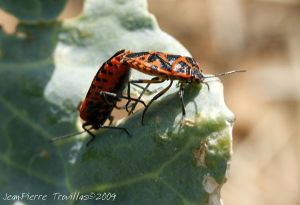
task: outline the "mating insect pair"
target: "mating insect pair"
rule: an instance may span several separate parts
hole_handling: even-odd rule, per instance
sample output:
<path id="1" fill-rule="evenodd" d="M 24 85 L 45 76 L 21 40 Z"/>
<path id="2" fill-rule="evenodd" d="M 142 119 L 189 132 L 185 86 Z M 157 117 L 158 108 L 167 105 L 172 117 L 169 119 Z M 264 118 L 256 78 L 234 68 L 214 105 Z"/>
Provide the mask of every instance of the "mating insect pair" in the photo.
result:
<path id="1" fill-rule="evenodd" d="M 201 72 L 199 64 L 192 58 L 178 55 L 168 54 L 160 52 L 138 52 L 134 53 L 130 51 L 120 50 L 104 63 L 100 68 L 94 78 L 86 96 L 80 107 L 80 118 L 85 121 L 82 126 L 84 131 L 61 137 L 55 138 L 51 141 L 68 137 L 86 132 L 88 132 L 92 138 L 88 144 L 96 137 L 91 131 L 92 129 L 96 130 L 100 128 L 120 129 L 124 131 L 129 135 L 128 131 L 124 128 L 120 127 L 106 126 L 103 125 L 106 120 L 112 121 L 111 113 L 114 108 L 117 108 L 116 104 L 119 99 L 127 99 L 126 109 L 128 112 L 128 106 L 131 101 L 135 101 L 137 103 L 142 103 L 145 107 L 142 114 L 142 124 L 144 123 L 144 119 L 146 112 L 152 103 L 168 91 L 172 85 L 174 80 L 178 80 L 180 84 L 179 89 L 179 94 L 183 115 L 185 115 L 185 107 L 183 99 L 183 90 L 184 84 L 201 83 L 208 85 L 204 80 L 207 78 L 226 75 L 238 72 L 246 72 L 243 70 L 237 70 L 206 77 Z M 147 105 L 141 100 L 141 97 L 147 88 L 153 83 L 161 83 L 167 80 L 170 80 L 169 85 L 153 97 Z M 139 98 L 130 98 L 130 85 L 135 84 L 145 83 L 147 84 L 144 89 Z M 142 79 L 129 81 L 130 72 L 130 68 L 138 70 L 146 74 L 156 76 L 151 79 Z M 127 96 L 122 95 L 122 93 L 127 84 L 128 85 Z M 130 114 L 134 110 L 136 103 L 129 112 Z"/>

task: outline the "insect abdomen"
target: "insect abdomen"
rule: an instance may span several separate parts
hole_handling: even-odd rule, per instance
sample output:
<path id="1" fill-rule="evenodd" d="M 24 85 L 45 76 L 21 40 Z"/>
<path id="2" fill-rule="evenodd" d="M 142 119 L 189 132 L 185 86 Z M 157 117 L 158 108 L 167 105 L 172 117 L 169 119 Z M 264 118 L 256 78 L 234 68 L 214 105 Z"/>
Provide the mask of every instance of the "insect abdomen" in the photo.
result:
<path id="1" fill-rule="evenodd" d="M 101 66 L 94 78 L 86 96 L 80 108 L 80 117 L 87 123 L 92 125 L 95 127 L 101 125 L 107 120 L 116 104 L 117 100 L 109 96 L 103 97 L 105 96 L 100 95 L 100 92 L 103 91 L 115 93 L 121 93 L 125 86 L 128 80 L 130 71 L 128 67 L 120 62 L 121 58 L 125 54 L 124 50 L 119 52 L 118 52 Z"/>

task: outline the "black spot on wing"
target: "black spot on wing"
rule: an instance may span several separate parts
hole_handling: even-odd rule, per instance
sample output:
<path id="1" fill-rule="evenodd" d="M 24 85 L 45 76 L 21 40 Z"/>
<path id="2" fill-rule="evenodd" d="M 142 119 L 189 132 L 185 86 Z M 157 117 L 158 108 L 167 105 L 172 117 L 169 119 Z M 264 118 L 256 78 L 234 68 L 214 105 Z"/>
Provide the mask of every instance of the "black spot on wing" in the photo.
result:
<path id="1" fill-rule="evenodd" d="M 162 59 L 158 54 L 152 54 L 149 56 L 147 61 L 150 63 L 151 63 L 158 60 L 159 61 L 161 65 L 161 69 L 162 69 L 166 70 L 171 71 L 171 65 L 167 62 Z"/>
<path id="2" fill-rule="evenodd" d="M 111 61 L 113 58 L 125 52 L 124 48 L 123 50 L 121 50 L 117 52 L 112 56 L 101 66 L 100 70 L 104 68 L 102 67 L 106 66 L 104 65 L 107 64 L 110 66 L 114 66 L 113 65 Z"/>
<path id="3" fill-rule="evenodd" d="M 174 61 L 175 62 L 180 56 L 181 55 L 175 55 L 170 54 L 166 55 L 166 57 L 170 64 L 172 65 Z"/>
<path id="4" fill-rule="evenodd" d="M 186 57 L 186 60 L 193 66 L 198 67 L 198 66 L 196 62 L 193 58 L 189 57 Z"/>
<path id="5" fill-rule="evenodd" d="M 175 71 L 179 73 L 183 73 L 185 74 L 190 75 L 190 73 L 191 67 L 189 65 L 182 61 L 180 61 L 175 67 Z"/>
<path id="6" fill-rule="evenodd" d="M 124 48 L 123 50 L 121 50 L 117 52 L 104 63 L 102 65 L 98 70 L 96 74 L 96 76 L 100 73 L 98 72 L 105 73 L 106 73 L 105 66 L 107 63 L 109 66 L 113 66 L 113 64 L 111 62 L 112 59 L 117 56 L 125 52 Z"/>
<path id="7" fill-rule="evenodd" d="M 106 63 L 110 64 L 112 59 L 117 56 L 125 52 L 124 48 L 123 50 L 121 50 L 117 52 L 106 61 Z"/>
<path id="8" fill-rule="evenodd" d="M 126 55 L 125 57 L 128 58 L 135 58 L 145 55 L 149 54 L 149 52 L 138 52 L 136 53 L 131 53 Z"/>
<path id="9" fill-rule="evenodd" d="M 147 61 L 150 63 L 156 61 L 158 59 L 159 59 L 157 54 L 152 54 L 148 57 Z"/>

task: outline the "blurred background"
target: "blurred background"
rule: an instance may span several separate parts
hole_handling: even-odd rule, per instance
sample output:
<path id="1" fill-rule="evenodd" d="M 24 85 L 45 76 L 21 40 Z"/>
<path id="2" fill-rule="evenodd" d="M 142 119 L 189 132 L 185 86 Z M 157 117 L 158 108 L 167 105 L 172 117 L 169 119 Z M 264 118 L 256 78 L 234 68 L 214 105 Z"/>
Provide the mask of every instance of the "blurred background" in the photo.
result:
<path id="1" fill-rule="evenodd" d="M 280 205 L 284 204 L 293 205 L 300 205 L 300 163 L 298 159 L 300 155 L 300 55 L 300 0 L 162 0 L 149 0 L 149 9 L 156 17 L 161 28 L 181 42 L 192 54 L 202 66 L 205 73 L 219 73 L 234 69 L 248 69 L 247 73 L 223 78 L 226 105 L 236 114 L 236 123 L 234 129 L 234 142 L 233 147 L 234 153 L 227 182 L 222 189 L 222 197 L 225 205 Z M 69 3 L 59 18 L 62 19 L 77 16 L 82 10 L 83 0 L 69 0 Z M 0 24 L 6 32 L 13 33 L 17 22 L 16 18 L 0 10 Z"/>

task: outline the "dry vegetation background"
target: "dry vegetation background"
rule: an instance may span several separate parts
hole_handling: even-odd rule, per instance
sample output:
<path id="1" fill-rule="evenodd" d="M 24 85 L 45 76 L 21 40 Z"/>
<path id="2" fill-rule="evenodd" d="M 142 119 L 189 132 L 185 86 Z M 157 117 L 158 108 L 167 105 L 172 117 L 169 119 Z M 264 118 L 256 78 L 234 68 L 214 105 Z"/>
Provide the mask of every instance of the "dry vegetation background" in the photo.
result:
<path id="1" fill-rule="evenodd" d="M 232 161 L 230 174 L 221 194 L 225 205 L 300 205 L 300 163 L 298 158 L 300 154 L 300 69 L 300 0 L 176 0 L 148 0 L 150 10 L 156 17 L 162 29 L 169 33 L 183 43 L 204 68 L 204 73 L 216 73 L 234 69 L 247 69 L 249 73 L 223 78 L 226 102 L 237 118 L 234 133 L 234 155 Z M 76 15 L 81 11 L 82 0 L 70 0 L 67 7 L 60 18 L 66 18 Z M 8 33 L 13 31 L 17 20 L 0 10 L 0 23 Z"/>

